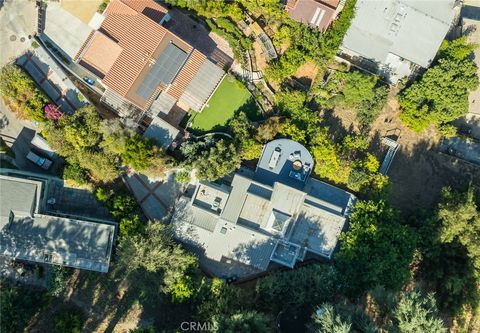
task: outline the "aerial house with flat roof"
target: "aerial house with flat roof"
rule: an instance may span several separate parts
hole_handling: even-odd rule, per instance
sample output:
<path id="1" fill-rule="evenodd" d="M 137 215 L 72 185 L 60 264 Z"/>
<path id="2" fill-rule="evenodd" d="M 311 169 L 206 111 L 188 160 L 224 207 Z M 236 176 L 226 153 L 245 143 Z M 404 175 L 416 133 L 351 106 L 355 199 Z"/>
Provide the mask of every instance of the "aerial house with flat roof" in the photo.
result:
<path id="1" fill-rule="evenodd" d="M 305 259 L 307 255 L 319 256 L 327 259 L 331 258 L 337 245 L 339 236 L 356 199 L 353 195 L 343 190 L 309 177 L 314 165 L 313 158 L 305 147 L 298 143 L 287 139 L 279 139 L 266 144 L 255 171 L 242 169 L 235 173 L 231 182 L 221 182 L 215 183 L 199 182 L 190 194 L 179 199 L 172 220 L 176 238 L 185 244 L 197 254 L 203 267 L 214 275 L 243 277 L 265 271 L 272 263 L 292 268 L 297 262 Z"/>
<path id="2" fill-rule="evenodd" d="M 442 42 L 453 25 L 460 9 L 459 2 L 454 0 L 381 0 L 377 1 L 365 0 L 357 0 L 355 10 L 355 15 L 345 36 L 339 53 L 341 57 L 346 59 L 355 65 L 368 71 L 381 74 L 389 82 L 394 83 L 403 78 L 411 75 L 422 68 L 428 68 L 435 57 Z"/>
<path id="3" fill-rule="evenodd" d="M 110 259 L 115 235 L 115 224 L 99 221 L 87 220 L 81 217 L 67 216 L 60 214 L 54 215 L 44 209 L 50 199 L 46 197 L 48 182 L 36 177 L 21 177 L 15 174 L 1 174 L 0 179 L 0 256 L 34 262 L 58 265 L 100 272 L 108 272 Z"/>

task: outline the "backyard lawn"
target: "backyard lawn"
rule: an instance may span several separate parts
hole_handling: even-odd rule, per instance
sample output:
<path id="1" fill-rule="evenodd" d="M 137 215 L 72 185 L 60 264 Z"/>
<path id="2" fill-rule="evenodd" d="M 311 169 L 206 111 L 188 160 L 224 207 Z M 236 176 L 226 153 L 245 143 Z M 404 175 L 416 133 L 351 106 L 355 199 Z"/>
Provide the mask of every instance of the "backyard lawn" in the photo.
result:
<path id="1" fill-rule="evenodd" d="M 250 92 L 238 81 L 228 76 L 223 79 L 223 80 L 214 94 L 211 98 L 208 104 L 201 113 L 194 113 L 192 117 L 192 128 L 194 131 L 205 132 L 213 130 L 221 130 L 226 124 L 229 119 L 239 110 L 246 112 L 251 119 L 259 118 L 260 112 Z"/>

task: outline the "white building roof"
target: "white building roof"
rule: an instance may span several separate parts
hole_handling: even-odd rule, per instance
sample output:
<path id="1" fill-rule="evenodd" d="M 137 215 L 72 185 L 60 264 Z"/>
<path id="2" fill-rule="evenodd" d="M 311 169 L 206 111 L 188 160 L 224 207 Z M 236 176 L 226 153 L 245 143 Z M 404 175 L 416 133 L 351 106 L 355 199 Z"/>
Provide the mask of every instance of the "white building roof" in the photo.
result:
<path id="1" fill-rule="evenodd" d="M 382 65 L 388 65 L 392 58 L 391 54 L 405 59 L 422 67 L 428 67 L 435 56 L 442 41 L 449 30 L 455 15 L 454 0 L 380 0 L 376 1 L 368 0 L 358 0 L 356 4 L 356 13 L 349 29 L 343 40 L 343 47 L 356 53 L 365 58 L 375 61 Z"/>

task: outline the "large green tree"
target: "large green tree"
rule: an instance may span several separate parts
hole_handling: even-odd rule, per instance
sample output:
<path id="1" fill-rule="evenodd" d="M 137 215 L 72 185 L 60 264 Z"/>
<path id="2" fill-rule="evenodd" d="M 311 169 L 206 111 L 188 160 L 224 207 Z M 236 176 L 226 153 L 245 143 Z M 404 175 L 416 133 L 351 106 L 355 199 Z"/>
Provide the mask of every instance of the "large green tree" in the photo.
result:
<path id="1" fill-rule="evenodd" d="M 118 265 L 117 269 L 122 269 L 128 273 L 141 269 L 151 273 L 161 272 L 163 275 L 164 291 L 172 293 L 183 301 L 185 295 L 192 296 L 190 290 L 193 286 L 186 277 L 190 271 L 196 269 L 197 265 L 196 257 L 188 253 L 178 244 L 174 242 L 172 228 L 160 222 L 149 222 L 140 233 L 135 234 L 125 238 L 117 247 Z"/>
<path id="2" fill-rule="evenodd" d="M 399 303 L 394 312 L 394 321 L 396 329 L 399 333 L 422 333 L 426 332 L 433 333 L 443 333 L 447 331 L 442 320 L 439 317 L 434 296 L 430 294 L 423 296 L 417 291 L 405 292 L 401 294 Z"/>
<path id="3" fill-rule="evenodd" d="M 433 124 L 440 129 L 449 129 L 448 123 L 468 113 L 468 96 L 471 91 L 475 90 L 479 83 L 479 79 L 477 75 L 477 66 L 470 56 L 476 46 L 468 43 L 465 36 L 451 42 L 444 41 L 441 47 L 436 61 L 418 81 L 402 91 L 400 95 L 401 117 L 402 121 L 413 130 L 421 131 Z"/>
<path id="4" fill-rule="evenodd" d="M 261 333 L 268 332 L 271 330 L 269 326 L 269 321 L 268 317 L 261 313 L 253 311 L 247 312 L 241 312 L 225 316 L 225 314 L 214 319 L 218 329 L 218 332 L 231 333 Z"/>
<path id="5" fill-rule="evenodd" d="M 31 287 L 21 286 L 10 286 L 6 280 L 0 280 L 0 327 L 2 333 L 14 333 L 23 332 L 31 319 L 36 313 L 40 311 L 42 307 L 49 303 L 46 291 L 36 289 Z"/>
<path id="6" fill-rule="evenodd" d="M 436 297 L 443 312 L 451 314 L 459 314 L 466 305 L 475 308 L 479 303 L 480 299 L 479 284 L 480 280 L 478 236 L 480 232 L 480 217 L 473 188 L 469 188 L 466 192 L 456 192 L 446 187 L 442 192 L 442 196 L 435 214 L 431 217 L 420 219 L 420 232 L 422 241 L 420 247 L 422 254 L 422 272 L 430 288 L 436 291 Z"/>
<path id="7" fill-rule="evenodd" d="M 52 148 L 60 155 L 64 157 L 71 166 L 74 166 L 79 176 L 86 171 L 95 181 L 108 183 L 120 176 L 120 168 L 122 164 L 148 175 L 161 176 L 170 163 L 161 148 L 155 145 L 153 141 L 142 137 L 131 130 L 123 128 L 118 120 L 112 121 L 102 120 L 93 106 L 86 106 L 79 109 L 72 115 L 64 115 L 56 122 L 49 122 L 45 124 L 43 132 Z"/>
<path id="8" fill-rule="evenodd" d="M 346 291 L 357 295 L 377 285 L 382 285 L 394 289 L 400 288 L 411 276 L 409 264 L 413 261 L 417 238 L 413 230 L 409 227 L 400 223 L 399 214 L 384 201 L 358 201 L 355 206 L 349 221 L 349 230 L 341 234 L 341 247 L 337 257 L 338 267 L 345 282 Z"/>
<path id="9" fill-rule="evenodd" d="M 355 110 L 359 124 L 363 128 L 368 127 L 376 118 L 386 103 L 388 90 L 385 86 L 380 85 L 378 81 L 378 76 L 363 73 L 357 70 L 353 70 L 349 72 L 336 71 L 331 74 L 326 85 L 318 88 L 318 96 L 317 100 L 325 107 L 346 106 Z"/>
<path id="10" fill-rule="evenodd" d="M 314 321 L 313 330 L 316 333 L 351 333 L 351 323 L 343 320 L 339 314 L 337 314 L 334 308 L 331 304 L 326 303 L 319 307 L 313 317 Z"/>
<path id="11" fill-rule="evenodd" d="M 256 159 L 260 157 L 262 151 L 263 145 L 255 139 L 255 135 L 256 131 L 247 116 L 244 112 L 239 112 L 236 116 L 229 120 L 228 125 L 231 131 L 234 135 L 234 142 L 238 149 L 242 159 L 247 160 L 251 160 Z"/>
<path id="12" fill-rule="evenodd" d="M 188 142 L 183 144 L 180 149 L 185 159 L 184 164 L 197 170 L 197 178 L 205 180 L 212 181 L 222 177 L 234 171 L 240 167 L 241 158 L 237 148 L 234 143 L 223 139 L 215 140 L 210 137 L 205 138 L 207 139 L 194 142 Z"/>
<path id="13" fill-rule="evenodd" d="M 283 309 L 298 310 L 305 306 L 313 306 L 332 299 L 338 289 L 338 276 L 335 268 L 327 265 L 310 265 L 293 271 L 279 272 L 258 280 L 256 285 L 257 297 L 257 303 L 260 307 L 275 313 Z"/>
<path id="14" fill-rule="evenodd" d="M 457 242 L 465 247 L 468 255 L 477 271 L 480 275 L 480 242 L 478 241 L 480 236 L 480 213 L 477 207 L 473 187 L 471 187 L 464 193 L 454 192 L 447 188 L 442 191 L 442 199 L 439 205 L 438 213 L 438 217 L 441 224 L 440 235 L 440 239 L 442 243 L 448 243 Z"/>

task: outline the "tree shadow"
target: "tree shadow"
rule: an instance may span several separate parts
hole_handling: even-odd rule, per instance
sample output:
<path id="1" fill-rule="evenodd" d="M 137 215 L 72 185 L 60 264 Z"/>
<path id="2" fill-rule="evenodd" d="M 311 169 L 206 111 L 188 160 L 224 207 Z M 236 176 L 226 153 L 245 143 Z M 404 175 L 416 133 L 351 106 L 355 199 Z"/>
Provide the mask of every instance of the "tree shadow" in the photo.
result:
<path id="1" fill-rule="evenodd" d="M 433 210 L 439 199 L 442 188 L 446 186 L 450 186 L 454 189 L 462 189 L 471 181 L 474 186 L 480 187 L 480 168 L 464 161 L 456 157 L 439 152 L 439 144 L 424 139 L 415 144 L 413 147 L 406 147 L 401 144 L 394 158 L 391 166 L 387 174 L 390 179 L 391 190 L 389 196 L 390 201 L 393 206 L 400 209 L 403 213 L 408 214 L 412 213 L 420 209 Z"/>
<path id="2" fill-rule="evenodd" d="M 350 135 L 356 135 L 358 134 L 353 124 L 351 124 L 347 129 L 344 125 L 340 117 L 336 116 L 333 109 L 326 109 L 322 111 L 322 121 L 327 125 L 328 133 L 331 137 L 333 137 L 335 142 L 340 142 L 345 136 Z"/>

